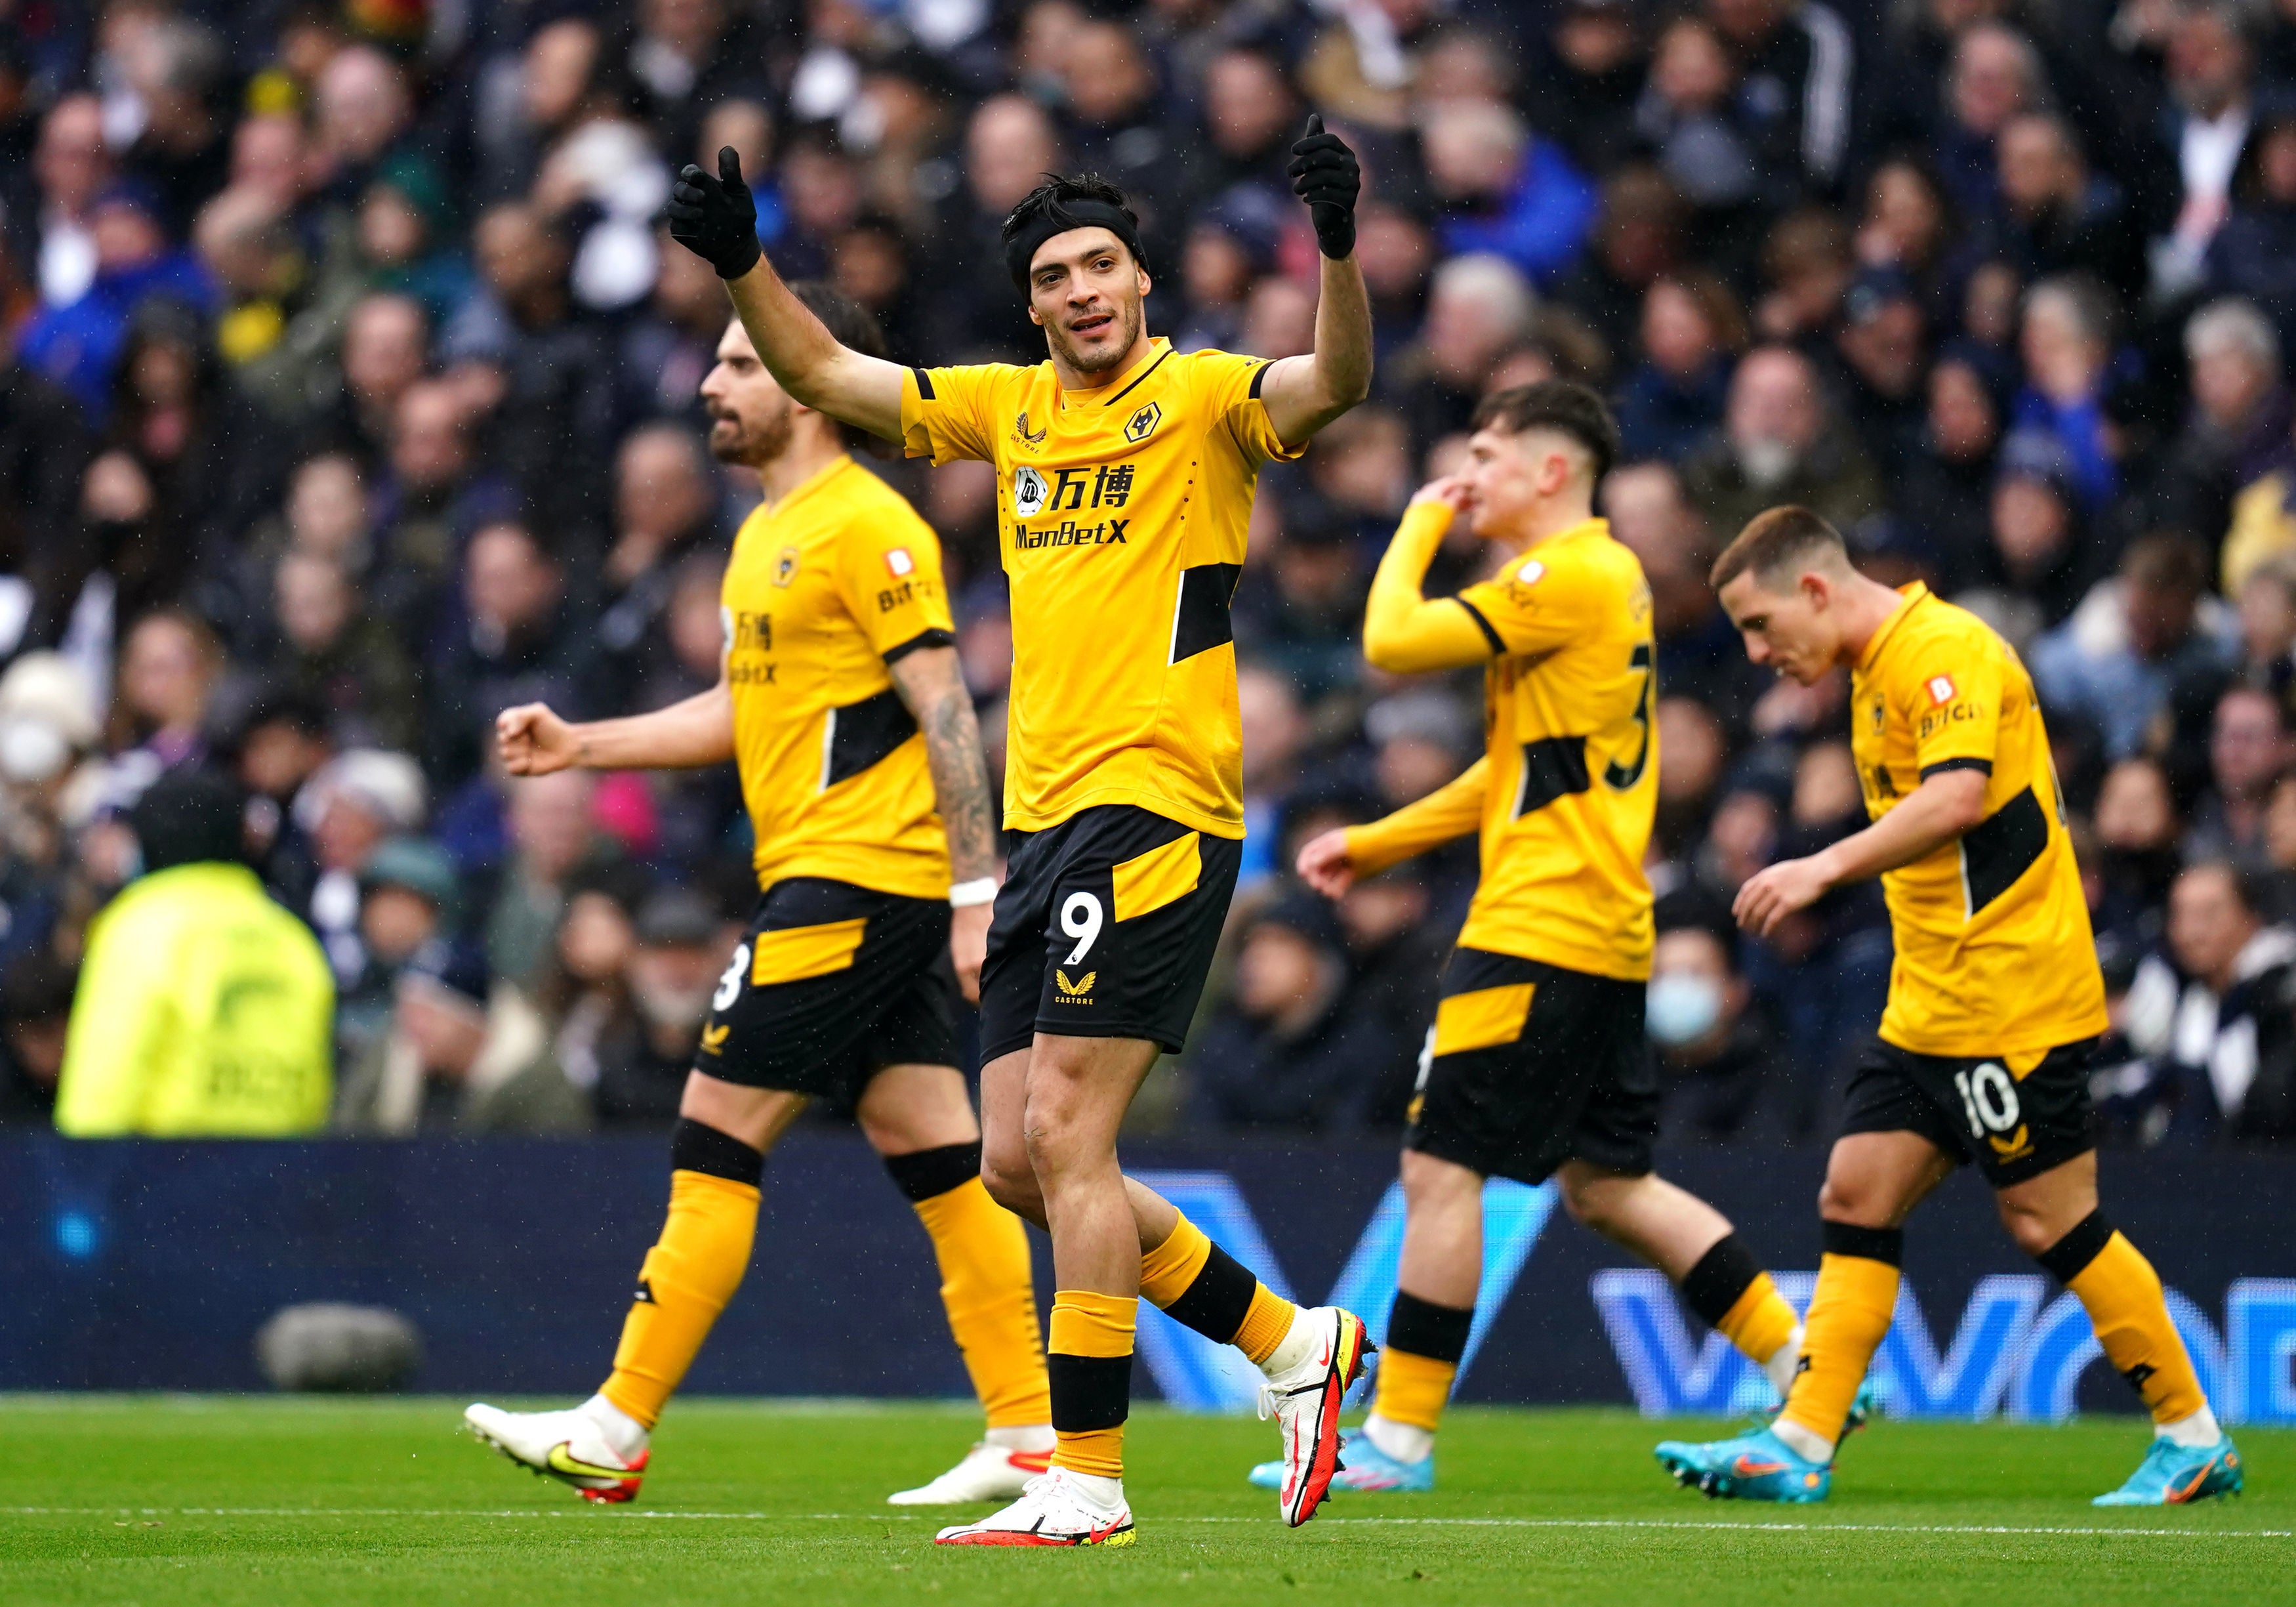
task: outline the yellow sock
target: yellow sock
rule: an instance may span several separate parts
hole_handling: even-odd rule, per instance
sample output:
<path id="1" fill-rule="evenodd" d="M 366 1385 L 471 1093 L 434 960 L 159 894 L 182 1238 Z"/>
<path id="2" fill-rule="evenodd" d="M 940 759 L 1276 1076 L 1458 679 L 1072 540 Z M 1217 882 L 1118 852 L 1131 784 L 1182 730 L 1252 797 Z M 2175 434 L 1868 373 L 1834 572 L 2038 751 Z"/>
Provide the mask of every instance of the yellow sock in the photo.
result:
<path id="1" fill-rule="evenodd" d="M 1293 1303 L 1274 1293 L 1238 1263 L 1223 1252 L 1184 1215 L 1178 1215 L 1177 1224 L 1161 1243 L 1142 1256 L 1140 1297 L 1218 1343 L 1233 1343 L 1256 1364 L 1264 1363 L 1289 1334 L 1297 1309 Z"/>
<path id="2" fill-rule="evenodd" d="M 1202 1271 L 1213 1249 L 1212 1241 L 1184 1215 L 1179 1215 L 1175 1228 L 1158 1247 L 1143 1254 L 1140 1273 L 1140 1296 L 1160 1309 L 1168 1307 L 1185 1294 Z"/>
<path id="3" fill-rule="evenodd" d="M 1782 1417 L 1828 1442 L 1837 1442 L 1872 1357 L 1890 1324 L 1900 1281 L 1901 1230 L 1859 1228 L 1829 1222 L 1824 1224 L 1827 1251 L 1823 1255 L 1817 1283 L 1806 1317 L 1801 1368 L 1787 1397 Z"/>
<path id="4" fill-rule="evenodd" d="M 673 1170 L 669 1209 L 660 1240 L 645 1257 L 640 1273 L 640 1293 L 627 1314 L 611 1377 L 601 1390 L 613 1405 L 651 1429 L 689 1368 L 716 1319 L 742 1281 L 752 1249 L 761 1192 L 757 1186 L 693 1170 Z"/>
<path id="5" fill-rule="evenodd" d="M 1433 1433 L 1437 1429 L 1459 1366 L 1456 1362 L 1440 1361 L 1398 1350 L 1390 1346 L 1380 1354 L 1373 1411 L 1381 1417 Z"/>
<path id="6" fill-rule="evenodd" d="M 1762 1273 L 1715 1326 L 1734 1347 L 1758 1364 L 1764 1364 L 1790 1340 L 1798 1318 L 1767 1273 Z"/>
<path id="7" fill-rule="evenodd" d="M 942 1280 L 940 1291 L 950 1327 L 991 1429 L 1046 1424 L 1051 1421 L 1049 1389 L 1034 1299 L 1029 1247 L 1022 1221 L 991 1199 L 977 1174 L 954 1189 L 916 1202 L 914 1207 L 931 1236 Z"/>
<path id="8" fill-rule="evenodd" d="M 1253 1364 L 1263 1364 L 1289 1334 L 1298 1310 L 1295 1304 L 1274 1293 L 1263 1283 L 1256 1283 L 1252 1299 L 1233 1342 Z"/>
<path id="9" fill-rule="evenodd" d="M 2157 1422 L 2172 1422 L 2193 1414 L 2207 1405 L 2190 1357 L 2166 1307 L 2161 1280 L 2149 1262 L 2125 1236 L 2115 1230 L 2088 1263 L 2066 1281 L 2088 1314 L 2098 1339 L 2112 1364 L 2137 1389 Z"/>
<path id="10" fill-rule="evenodd" d="M 1052 1391 L 1052 1415 L 1056 1442 L 1052 1463 L 1080 1473 L 1114 1479 L 1122 1477 L 1123 1424 L 1128 1413 L 1129 1383 L 1138 1299 L 1092 1290 L 1057 1290 L 1051 1314 L 1048 1363 Z"/>

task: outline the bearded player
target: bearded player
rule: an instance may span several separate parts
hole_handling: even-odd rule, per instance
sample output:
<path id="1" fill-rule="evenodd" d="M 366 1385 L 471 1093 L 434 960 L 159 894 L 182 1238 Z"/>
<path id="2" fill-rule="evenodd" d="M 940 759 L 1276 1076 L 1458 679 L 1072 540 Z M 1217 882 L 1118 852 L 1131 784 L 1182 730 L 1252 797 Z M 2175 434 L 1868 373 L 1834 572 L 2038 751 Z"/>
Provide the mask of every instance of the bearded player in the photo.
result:
<path id="1" fill-rule="evenodd" d="M 738 532 L 723 585 L 726 652 L 718 685 L 667 710 L 577 725 L 535 704 L 500 715 L 497 744 L 509 773 L 532 777 L 574 766 L 624 771 L 736 762 L 757 844 L 758 911 L 713 999 L 672 1140 L 670 1208 L 659 1241 L 644 1259 L 609 1380 L 573 1410 L 523 1413 L 473 1404 L 466 1422 L 511 1458 L 603 1503 L 634 1499 L 649 1461 L 649 1435 L 744 1273 L 753 1244 L 766 1152 L 813 1100 L 851 1112 L 933 1240 L 947 1318 L 988 1417 L 987 1436 L 955 1468 L 892 1502 L 925 1504 L 1008 1499 L 1046 1466 L 1053 1436 L 1025 1229 L 980 1183 L 980 1133 L 957 1061 L 953 993 L 975 997 L 996 866 L 985 760 L 956 658 L 937 539 L 906 500 L 854 460 L 844 427 L 791 400 L 765 368 L 738 321 L 727 329 L 702 388 L 716 457 L 756 470 L 766 499 Z M 869 315 L 825 286 L 796 288 L 810 313 L 857 350 L 883 350 Z"/>
<path id="2" fill-rule="evenodd" d="M 1789 506 L 1754 519 L 1717 561 L 1710 579 L 1755 663 L 1773 666 L 1804 686 L 1849 669 L 1853 750 L 1871 825 L 1816 854 L 1769 866 L 1743 884 L 1734 908 L 1741 927 L 1759 937 L 1836 886 L 1879 876 L 1891 916 L 1895 959 L 1882 1022 L 1847 1089 L 1845 1118 L 1819 1198 L 1824 1252 L 1807 1320 L 1800 1371 L 1775 1423 L 1753 1435 L 1712 1444 L 1662 1443 L 1655 1455 L 1677 1479 L 1713 1496 L 1805 1503 L 1824 1500 L 1851 1397 L 1893 1317 L 1906 1218 L 1958 1165 L 1977 1163 L 2012 1240 L 2082 1302 L 2105 1355 L 2149 1407 L 2156 1437 L 2138 1469 L 2098 1505 L 2181 1504 L 2242 1488 L 2242 1460 L 2211 1411 L 2150 1263 L 2101 1211 L 2089 1120 L 2088 1063 L 2108 1021 L 2104 989 L 2040 709 L 2030 679 L 2012 648 L 1985 622 L 1915 584 L 1895 590 L 1857 572 L 1840 534 L 1818 515 Z"/>
<path id="3" fill-rule="evenodd" d="M 1180 1048 L 1228 907 L 1243 837 L 1236 672 L 1229 614 L 1261 464 L 1297 457 L 1316 432 L 1364 398 L 1371 377 L 1373 326 L 1353 249 L 1357 166 L 1345 144 L 1311 119 L 1288 170 L 1310 211 L 1322 258 L 1314 353 L 1273 362 L 1212 350 L 1182 354 L 1146 332 L 1143 302 L 1152 286 L 1135 216 L 1118 190 L 1098 178 L 1047 179 L 1013 209 L 1002 229 L 1008 273 L 1047 341 L 1045 362 L 905 369 L 841 344 L 762 260 L 736 156 L 722 151 L 718 176 L 685 169 L 668 209 L 673 234 L 714 264 L 767 367 L 797 401 L 940 462 L 975 457 L 996 466 L 1013 643 L 1004 823 L 1014 844 L 989 935 L 981 984 L 983 1175 L 993 1196 L 1050 1232 L 1057 1281 L 1047 1347 L 1055 1446 L 1050 1470 L 1003 1512 L 939 1535 L 946 1545 L 1128 1545 L 1135 1532 L 1120 1476 L 1139 1297 L 1259 1365 L 1285 1450 L 1278 1509 L 1292 1525 L 1312 1517 L 1335 1471 L 1340 1402 L 1369 1349 L 1363 1323 L 1338 1308 L 1300 1310 L 1272 1293 L 1163 1199 L 1121 1174 L 1117 1127 L 1157 1053 Z"/>

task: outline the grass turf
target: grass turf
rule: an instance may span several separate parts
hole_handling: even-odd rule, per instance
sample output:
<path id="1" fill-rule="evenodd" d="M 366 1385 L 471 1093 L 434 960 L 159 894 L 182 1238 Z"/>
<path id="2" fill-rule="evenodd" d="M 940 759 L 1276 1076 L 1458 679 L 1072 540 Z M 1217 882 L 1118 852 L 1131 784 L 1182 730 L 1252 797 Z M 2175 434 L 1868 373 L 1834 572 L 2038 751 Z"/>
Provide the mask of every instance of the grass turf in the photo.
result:
<path id="1" fill-rule="evenodd" d="M 2098 1512 L 2087 1500 L 2133 1468 L 2146 1438 L 2136 1419 L 2094 1420 L 2060 1429 L 1883 1422 L 1849 1442 L 1830 1504 L 1789 1510 L 1708 1502 L 1669 1484 L 1648 1454 L 1660 1429 L 1623 1412 L 1458 1410 L 1445 1430 L 1439 1490 L 1426 1496 L 1339 1496 L 1305 1529 L 1282 1529 L 1270 1495 L 1242 1484 L 1244 1469 L 1274 1447 L 1266 1424 L 1140 1410 L 1127 1438 L 1139 1542 L 1127 1551 L 939 1551 L 927 1542 L 944 1515 L 906 1516 L 881 1504 L 888 1490 L 933 1475 L 962 1452 L 977 1420 L 958 1407 L 684 1400 L 665 1423 L 640 1504 L 594 1510 L 457 1433 L 459 1402 L 217 1397 L 0 1397 L 12 1443 L 0 1471 L 0 1593 L 9 1603 L 318 1603 L 575 1601 L 649 1607 L 686 1603 L 1276 1603 L 1314 1594 L 1347 1602 L 1820 1602 L 2156 1603 L 2180 1592 L 2215 1601 L 2296 1600 L 2296 1432 L 2243 1432 L 2252 1495 L 2189 1510 Z"/>

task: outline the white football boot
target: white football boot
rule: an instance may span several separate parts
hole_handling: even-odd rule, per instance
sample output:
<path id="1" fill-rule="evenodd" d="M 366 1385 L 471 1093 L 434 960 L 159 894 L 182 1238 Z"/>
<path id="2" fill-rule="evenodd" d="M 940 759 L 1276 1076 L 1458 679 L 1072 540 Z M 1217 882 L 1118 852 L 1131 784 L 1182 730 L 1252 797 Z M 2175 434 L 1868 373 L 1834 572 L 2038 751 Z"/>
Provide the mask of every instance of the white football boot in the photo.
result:
<path id="1" fill-rule="evenodd" d="M 607 1425 L 587 1407 L 540 1413 L 513 1413 L 480 1403 L 467 1406 L 463 1419 L 473 1433 L 506 1456 L 540 1476 L 557 1479 L 576 1489 L 586 1501 L 621 1504 L 636 1499 L 650 1455 L 641 1428 L 636 1450 L 626 1455 L 609 1438 Z"/>
<path id="2" fill-rule="evenodd" d="M 1033 1434 L 1024 1430 L 991 1430 L 990 1438 L 974 1444 L 965 1456 L 955 1466 L 921 1487 L 898 1492 L 888 1497 L 890 1505 L 945 1505 L 993 1501 L 1010 1502 L 1021 1495 L 1029 1480 L 1049 1471 L 1053 1436 L 1048 1427 Z M 1042 1439 L 1042 1448 L 997 1442 L 1004 1438 Z"/>
<path id="3" fill-rule="evenodd" d="M 1129 1545 L 1136 1539 L 1134 1521 L 1123 1497 L 1120 1479 L 1078 1476 L 1056 1466 L 1028 1482 L 1021 1497 L 1001 1511 L 976 1523 L 941 1529 L 935 1543 L 950 1545 L 1039 1546 Z"/>
<path id="4" fill-rule="evenodd" d="M 1276 1420 L 1282 1438 L 1283 1474 L 1279 1491 L 1279 1510 L 1286 1524 L 1296 1527 L 1311 1519 L 1331 1488 L 1339 1464 L 1340 1417 L 1346 1391 L 1362 1373 L 1372 1349 L 1365 1323 L 1353 1314 L 1335 1306 L 1300 1309 L 1292 1331 L 1269 1361 L 1289 1363 L 1268 1373 L 1259 1401 L 1259 1416 Z"/>

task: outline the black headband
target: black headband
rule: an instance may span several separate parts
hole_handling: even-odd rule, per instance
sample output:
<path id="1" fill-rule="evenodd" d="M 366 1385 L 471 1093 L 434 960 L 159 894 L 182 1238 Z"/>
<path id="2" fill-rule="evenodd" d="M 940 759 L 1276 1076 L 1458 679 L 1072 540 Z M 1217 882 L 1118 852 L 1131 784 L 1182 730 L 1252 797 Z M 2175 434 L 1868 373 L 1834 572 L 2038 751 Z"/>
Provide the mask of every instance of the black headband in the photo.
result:
<path id="1" fill-rule="evenodd" d="M 1100 227 L 1109 229 L 1127 246 L 1136 262 L 1144 264 L 1135 222 L 1124 209 L 1096 199 L 1054 202 L 1004 243 L 1007 266 L 1015 285 L 1026 293 L 1029 267 L 1037 250 L 1050 238 L 1078 228 Z"/>

